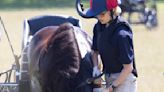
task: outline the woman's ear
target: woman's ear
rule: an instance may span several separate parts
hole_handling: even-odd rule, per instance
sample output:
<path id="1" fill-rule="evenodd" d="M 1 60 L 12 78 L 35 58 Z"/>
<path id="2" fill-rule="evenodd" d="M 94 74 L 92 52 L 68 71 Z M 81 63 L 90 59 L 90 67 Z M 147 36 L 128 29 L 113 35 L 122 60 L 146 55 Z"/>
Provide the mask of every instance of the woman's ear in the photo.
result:
<path id="1" fill-rule="evenodd" d="M 109 11 L 107 11 L 108 15 L 111 16 L 111 12 Z"/>

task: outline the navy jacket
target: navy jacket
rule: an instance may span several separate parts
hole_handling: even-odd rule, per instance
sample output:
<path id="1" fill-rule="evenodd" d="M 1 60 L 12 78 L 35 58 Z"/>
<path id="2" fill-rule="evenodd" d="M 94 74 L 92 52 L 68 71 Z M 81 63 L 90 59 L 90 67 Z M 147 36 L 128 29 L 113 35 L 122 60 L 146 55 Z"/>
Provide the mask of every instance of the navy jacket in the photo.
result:
<path id="1" fill-rule="evenodd" d="M 123 64 L 130 64 L 132 61 L 133 63 L 134 68 L 132 73 L 136 76 L 138 76 L 137 73 L 135 65 L 134 55 L 133 40 L 133 34 L 131 28 L 130 28 L 128 23 L 120 17 L 118 17 L 112 21 L 108 27 L 107 27 L 104 25 L 99 23 L 99 22 L 95 25 L 94 30 L 93 42 L 92 49 L 96 51 L 99 51 L 99 53 L 101 57 L 103 65 L 103 68 L 104 72 L 111 74 L 112 73 L 120 73 L 123 68 Z"/>

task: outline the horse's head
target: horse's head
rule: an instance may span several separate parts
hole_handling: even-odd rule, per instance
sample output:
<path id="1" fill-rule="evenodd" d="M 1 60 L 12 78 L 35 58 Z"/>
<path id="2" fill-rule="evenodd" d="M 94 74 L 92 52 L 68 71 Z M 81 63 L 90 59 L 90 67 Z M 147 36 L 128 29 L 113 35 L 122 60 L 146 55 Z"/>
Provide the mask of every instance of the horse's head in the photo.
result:
<path id="1" fill-rule="evenodd" d="M 80 65 L 81 57 L 77 42 L 75 35 L 73 26 L 68 23 L 67 23 L 57 27 L 52 26 L 41 29 L 38 33 L 36 33 L 30 43 L 29 50 L 30 68 L 31 78 L 34 79 L 31 77 L 36 77 L 39 81 L 40 85 L 42 85 L 43 91 L 54 92 L 66 92 L 66 90 L 71 90 L 70 83 L 69 81 L 74 78 L 77 73 L 78 73 Z"/>
<path id="2" fill-rule="evenodd" d="M 57 72 L 63 74 L 63 76 L 72 77 L 69 75 L 76 74 L 78 71 L 79 67 L 79 63 L 81 59 L 80 54 L 78 47 L 78 45 L 75 36 L 73 26 L 67 23 L 62 25 L 58 28 L 58 29 L 54 31 L 50 38 L 48 39 L 43 52 L 44 54 L 40 57 L 40 67 L 42 67 L 42 65 L 41 63 L 44 62 L 48 64 L 48 67 L 54 69 L 54 68 L 57 70 L 52 70 L 53 72 Z M 44 67 L 46 65 L 44 64 L 43 64 Z M 49 71 L 48 69 L 47 73 Z M 61 67 L 60 65 L 61 63 Z"/>

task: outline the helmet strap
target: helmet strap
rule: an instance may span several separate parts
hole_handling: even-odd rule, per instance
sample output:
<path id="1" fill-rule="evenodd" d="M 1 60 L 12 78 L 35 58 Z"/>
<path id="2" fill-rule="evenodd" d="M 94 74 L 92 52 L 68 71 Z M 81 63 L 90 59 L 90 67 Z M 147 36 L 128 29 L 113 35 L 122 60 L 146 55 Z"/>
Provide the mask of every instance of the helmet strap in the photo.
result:
<path id="1" fill-rule="evenodd" d="M 113 21 L 114 17 L 114 12 L 112 8 L 110 11 L 110 15 Z"/>

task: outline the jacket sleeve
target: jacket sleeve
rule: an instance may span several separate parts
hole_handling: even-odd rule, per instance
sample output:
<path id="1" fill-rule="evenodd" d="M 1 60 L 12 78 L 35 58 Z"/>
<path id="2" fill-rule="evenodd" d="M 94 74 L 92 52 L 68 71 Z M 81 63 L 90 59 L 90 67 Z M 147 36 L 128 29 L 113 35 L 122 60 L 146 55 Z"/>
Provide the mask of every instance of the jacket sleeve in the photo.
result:
<path id="1" fill-rule="evenodd" d="M 133 41 L 133 36 L 132 31 L 123 29 L 119 31 L 118 36 L 118 40 L 119 54 L 119 61 L 123 64 L 131 64 L 129 63 L 133 62 L 134 58 L 134 54 L 133 43 L 132 39 Z"/>

